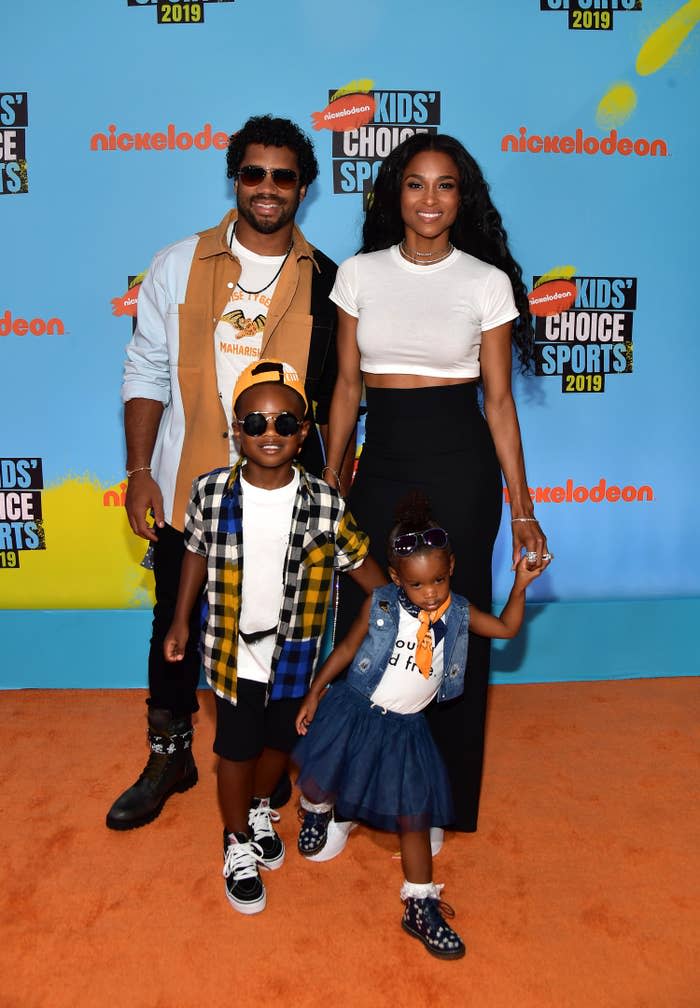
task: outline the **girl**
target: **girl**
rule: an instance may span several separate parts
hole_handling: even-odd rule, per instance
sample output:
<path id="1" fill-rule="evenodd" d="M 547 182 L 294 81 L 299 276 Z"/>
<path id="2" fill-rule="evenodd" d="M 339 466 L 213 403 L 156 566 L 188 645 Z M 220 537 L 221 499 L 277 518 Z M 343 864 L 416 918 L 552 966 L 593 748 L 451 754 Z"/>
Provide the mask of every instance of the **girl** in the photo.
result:
<path id="1" fill-rule="evenodd" d="M 331 405 L 327 465 L 322 476 L 336 488 L 345 448 L 355 426 L 364 380 L 367 406 L 365 442 L 347 504 L 370 539 L 370 552 L 380 562 L 397 500 L 419 487 L 432 500 L 436 521 L 450 530 L 457 566 L 454 588 L 484 610 L 490 610 L 492 549 L 500 523 L 504 478 L 508 488 L 513 535 L 513 564 L 525 548 L 538 568 L 547 546 L 530 498 L 516 410 L 511 391 L 511 350 L 525 370 L 533 357 L 533 327 L 520 267 L 511 255 L 502 221 L 477 162 L 455 138 L 442 134 L 416 134 L 397 146 L 382 163 L 365 220 L 361 253 L 341 264 L 330 297 L 338 306 L 338 376 Z M 453 828 L 470 832 L 477 828 L 490 650 L 489 641 L 474 635 L 469 640 L 469 660 L 463 697 L 452 704 L 433 705 L 427 715 L 450 778 L 454 808 Z M 365 596 L 342 578 L 337 628 L 341 640 L 359 611 Z M 476 392 L 481 385 L 484 413 Z"/>
<path id="2" fill-rule="evenodd" d="M 552 559 L 547 553 L 540 567 L 528 563 L 526 555 L 517 563 L 513 589 L 500 617 L 483 612 L 449 589 L 455 560 L 446 531 L 432 520 L 427 500 L 416 495 L 399 508 L 388 546 L 390 585 L 374 590 L 345 639 L 330 653 L 299 710 L 295 726 L 303 737 L 294 751 L 305 813 L 297 844 L 301 853 L 319 861 L 334 810 L 346 821 L 358 818 L 375 827 L 399 832 L 404 880 L 400 895 L 405 904 L 402 927 L 439 958 L 463 957 L 466 946 L 442 916 L 454 912 L 439 899 L 442 886 L 433 882 L 430 829 L 451 823 L 454 813 L 446 770 L 421 711 L 436 697 L 439 702 L 452 700 L 463 692 L 469 627 L 484 637 L 513 638 L 523 621 L 526 587 Z M 326 687 L 352 662 L 347 679 L 326 691 Z"/>

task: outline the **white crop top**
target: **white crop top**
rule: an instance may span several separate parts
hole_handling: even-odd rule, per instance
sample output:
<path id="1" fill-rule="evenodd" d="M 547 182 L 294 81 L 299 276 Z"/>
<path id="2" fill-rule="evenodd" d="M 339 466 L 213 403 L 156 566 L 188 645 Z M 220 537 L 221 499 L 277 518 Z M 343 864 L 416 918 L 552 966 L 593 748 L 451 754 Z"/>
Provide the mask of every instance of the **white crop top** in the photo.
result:
<path id="1" fill-rule="evenodd" d="M 455 249 L 447 258 L 433 265 L 415 265 L 402 258 L 397 245 L 384 250 L 355 256 L 341 263 L 329 298 L 349 315 L 358 318 L 357 339 L 363 372 L 375 374 L 413 374 L 447 378 L 477 378 L 481 374 L 479 361 L 482 333 L 518 317 L 509 278 L 504 272 L 468 254 Z"/>

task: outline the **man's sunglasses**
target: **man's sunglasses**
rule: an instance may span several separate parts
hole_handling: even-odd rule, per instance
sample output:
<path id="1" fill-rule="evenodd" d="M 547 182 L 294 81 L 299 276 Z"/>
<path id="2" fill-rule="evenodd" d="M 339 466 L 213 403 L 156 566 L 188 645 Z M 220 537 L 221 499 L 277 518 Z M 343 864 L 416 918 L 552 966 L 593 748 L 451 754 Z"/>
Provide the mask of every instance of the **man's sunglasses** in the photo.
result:
<path id="1" fill-rule="evenodd" d="M 395 537 L 392 544 L 392 550 L 395 555 L 402 556 L 408 556 L 422 546 L 437 549 L 445 549 L 448 544 L 448 533 L 442 528 L 437 527 L 418 532 L 403 533 Z"/>
<path id="2" fill-rule="evenodd" d="M 286 168 L 275 168 L 269 169 L 256 165 L 245 165 L 238 170 L 237 177 L 245 186 L 252 187 L 259 185 L 268 174 L 272 177 L 273 182 L 280 190 L 291 190 L 297 185 L 298 175 L 294 170 Z"/>
<path id="3" fill-rule="evenodd" d="M 265 433 L 270 421 L 274 421 L 274 428 L 277 434 L 286 437 L 293 436 L 299 432 L 302 421 L 298 420 L 295 415 L 287 411 L 276 414 L 268 414 L 260 412 L 252 412 L 248 414 L 239 422 L 243 431 L 247 436 L 258 437 Z"/>

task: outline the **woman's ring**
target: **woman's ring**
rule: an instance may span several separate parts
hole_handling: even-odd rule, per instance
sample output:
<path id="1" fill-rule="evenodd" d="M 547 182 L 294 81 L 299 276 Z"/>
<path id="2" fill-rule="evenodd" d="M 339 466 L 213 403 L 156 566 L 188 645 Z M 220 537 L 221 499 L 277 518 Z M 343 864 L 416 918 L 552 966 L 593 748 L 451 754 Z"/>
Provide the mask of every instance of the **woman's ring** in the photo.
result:
<path id="1" fill-rule="evenodd" d="M 553 554 L 549 552 L 545 552 L 542 556 L 543 561 L 550 561 L 554 559 L 554 555 Z"/>
<path id="2" fill-rule="evenodd" d="M 528 563 L 536 563 L 538 559 L 538 554 L 534 551 L 527 551 L 526 554 L 526 559 Z"/>

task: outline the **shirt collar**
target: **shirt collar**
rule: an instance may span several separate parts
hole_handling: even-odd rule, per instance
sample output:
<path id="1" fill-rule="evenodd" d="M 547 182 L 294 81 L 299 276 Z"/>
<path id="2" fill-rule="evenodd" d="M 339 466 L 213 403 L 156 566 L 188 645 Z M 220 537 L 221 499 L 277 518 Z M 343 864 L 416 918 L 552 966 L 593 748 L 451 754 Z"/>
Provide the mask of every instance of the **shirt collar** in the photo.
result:
<path id="1" fill-rule="evenodd" d="M 238 219 L 238 214 L 236 209 L 229 210 L 219 224 L 215 227 L 201 233 L 197 251 L 198 258 L 205 259 L 217 255 L 225 254 L 232 255 L 227 239 L 228 231 L 230 224 Z M 308 243 L 300 229 L 295 225 L 293 231 L 293 253 L 298 261 L 305 258 L 310 259 L 319 273 L 320 268 L 314 257 L 315 248 Z"/>
<path id="2" fill-rule="evenodd" d="M 244 464 L 244 459 L 239 459 L 232 468 L 223 491 L 224 495 L 231 495 L 236 493 L 236 489 L 239 488 L 239 481 L 241 470 Z M 313 490 L 309 480 L 305 469 L 298 462 L 292 462 L 293 466 L 298 470 L 300 478 L 299 483 L 299 488 L 304 495 L 309 495 L 313 500 Z"/>

